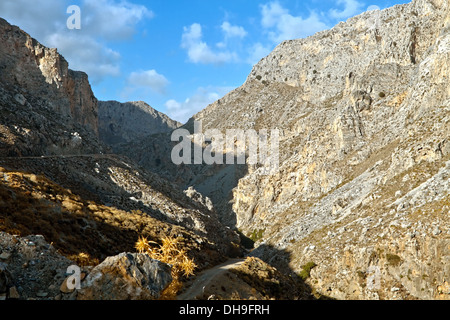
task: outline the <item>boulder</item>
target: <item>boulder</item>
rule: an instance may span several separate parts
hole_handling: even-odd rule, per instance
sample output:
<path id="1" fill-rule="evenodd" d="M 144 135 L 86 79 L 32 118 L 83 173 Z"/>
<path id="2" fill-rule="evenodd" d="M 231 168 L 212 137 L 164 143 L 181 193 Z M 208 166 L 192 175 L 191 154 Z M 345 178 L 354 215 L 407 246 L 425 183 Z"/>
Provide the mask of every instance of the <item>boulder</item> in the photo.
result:
<path id="1" fill-rule="evenodd" d="M 93 269 L 83 282 L 77 296 L 77 300 L 153 300 L 159 298 L 162 291 L 168 287 L 172 280 L 171 271 L 171 267 L 168 265 L 159 261 L 151 259 L 148 255 L 135 253 L 122 253 L 116 256 L 109 257 Z"/>
<path id="2" fill-rule="evenodd" d="M 11 273 L 7 270 L 6 265 L 2 263 L 0 263 L 0 294 L 2 294 L 7 293 L 9 288 L 14 285 L 13 284 L 12 277 Z"/>

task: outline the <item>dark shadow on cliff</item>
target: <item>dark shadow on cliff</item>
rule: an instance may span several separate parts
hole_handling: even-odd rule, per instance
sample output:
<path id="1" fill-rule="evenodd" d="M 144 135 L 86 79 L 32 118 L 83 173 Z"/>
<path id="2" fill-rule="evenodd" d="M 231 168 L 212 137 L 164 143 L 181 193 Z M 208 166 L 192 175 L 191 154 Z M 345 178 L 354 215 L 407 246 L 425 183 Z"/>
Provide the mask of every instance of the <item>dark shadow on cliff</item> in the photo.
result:
<path id="1" fill-rule="evenodd" d="M 136 252 L 134 245 L 140 236 L 144 236 L 151 240 L 158 242 L 164 237 L 170 235 L 181 236 L 185 238 L 190 248 L 195 248 L 192 252 L 197 264 L 202 268 L 222 262 L 225 256 L 218 249 L 218 244 L 211 244 L 206 241 L 196 245 L 194 235 L 195 231 L 184 227 L 182 223 L 174 221 L 161 212 L 158 206 L 151 207 L 138 200 L 140 194 L 127 192 L 111 179 L 108 173 L 110 167 L 116 166 L 129 169 L 126 159 L 114 158 L 105 158 L 100 157 L 76 157 L 22 159 L 0 159 L 0 165 L 12 171 L 34 173 L 38 179 L 50 179 L 46 186 L 29 185 L 29 191 L 11 190 L 5 193 L 2 202 L 9 207 L 9 211 L 3 210 L 0 216 L 0 230 L 11 232 L 18 231 L 20 235 L 43 234 L 48 242 L 54 242 L 63 253 L 70 256 L 76 256 L 83 252 L 100 261 L 109 256 L 124 252 Z M 169 197 L 170 189 L 164 182 L 145 178 L 145 173 L 141 171 L 144 181 L 151 187 Z M 172 201 L 186 201 L 185 207 L 195 208 L 195 204 L 180 191 L 180 199 Z M 35 199 L 32 194 L 41 192 L 52 199 Z M 100 172 L 96 175 L 91 173 L 95 168 Z M 100 181 L 97 176 L 108 177 Z"/>
<path id="2" fill-rule="evenodd" d="M 101 141 L 111 147 L 116 152 L 120 152 L 120 145 L 123 144 L 133 143 L 146 137 L 153 134 L 169 132 L 181 124 L 177 123 L 160 113 L 144 102 L 137 102 L 133 103 L 129 102 L 124 103 L 120 103 L 116 101 L 99 101 L 98 115 L 99 129 L 99 137 Z"/>
<path id="3" fill-rule="evenodd" d="M 306 282 L 310 275 L 311 270 L 316 266 L 313 262 L 308 263 L 300 267 L 301 271 L 299 272 L 294 271 L 291 266 L 292 260 L 291 253 L 284 249 L 280 249 L 266 244 L 262 244 L 250 252 L 248 256 L 259 258 L 271 266 L 275 267 L 283 276 L 285 280 L 285 286 L 270 285 L 278 296 L 277 299 L 286 300 L 334 300 L 334 299 L 318 293 L 308 284 Z M 254 277 L 258 278 L 258 274 L 255 273 Z M 290 292 L 286 292 L 287 289 Z"/>
<path id="4" fill-rule="evenodd" d="M 233 164 L 225 164 L 226 154 L 222 155 L 224 159 L 223 164 L 216 164 L 210 165 L 204 164 L 194 164 L 194 145 L 191 146 L 191 164 L 185 164 L 175 165 L 171 157 L 173 148 L 180 142 L 171 141 L 172 132 L 151 135 L 141 140 L 116 146 L 116 149 L 119 154 L 126 156 L 146 170 L 155 173 L 173 183 L 177 185 L 180 190 L 185 190 L 192 187 L 203 195 L 209 198 L 212 202 L 221 222 L 232 229 L 236 224 L 236 215 L 232 209 L 232 202 L 233 196 L 232 191 L 238 184 L 239 180 L 248 174 L 248 166 L 245 164 L 237 164 L 237 157 L 233 155 Z M 190 133 L 194 132 L 191 120 L 180 129 L 187 129 Z M 202 146 L 202 155 L 205 150 L 205 146 Z"/>

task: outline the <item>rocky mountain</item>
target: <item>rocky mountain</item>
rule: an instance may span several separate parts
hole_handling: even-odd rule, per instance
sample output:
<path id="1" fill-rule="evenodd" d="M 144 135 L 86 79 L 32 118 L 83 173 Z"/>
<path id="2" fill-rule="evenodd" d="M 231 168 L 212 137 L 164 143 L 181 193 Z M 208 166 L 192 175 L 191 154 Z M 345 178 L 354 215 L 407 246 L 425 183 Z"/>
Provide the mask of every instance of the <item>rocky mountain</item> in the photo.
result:
<path id="1" fill-rule="evenodd" d="M 126 144 L 146 137 L 150 135 L 171 131 L 182 125 L 164 114 L 155 110 L 143 101 L 120 103 L 116 101 L 99 101 L 98 107 L 99 121 L 99 134 L 101 141 L 110 146 L 116 146 L 122 144 Z"/>
<path id="2" fill-rule="evenodd" d="M 2 37 L 2 43 L 0 54 L 2 58 L 0 67 L 1 73 L 0 82 L 5 89 L 10 92 L 16 90 L 20 91 L 14 96 L 19 103 L 23 105 L 27 104 L 29 96 L 38 97 L 46 102 L 48 109 L 64 117 L 69 117 L 76 123 L 81 125 L 94 132 L 98 132 L 97 107 L 97 100 L 92 91 L 86 74 L 68 69 L 68 62 L 54 49 L 46 48 L 17 27 L 10 25 L 5 19 L 0 19 L 0 30 Z"/>
<path id="3" fill-rule="evenodd" d="M 136 252 L 135 245 L 139 238 L 146 238 L 157 246 L 166 238 L 182 239 L 183 249 L 195 263 L 197 272 L 211 267 L 241 253 L 238 234 L 219 222 L 216 212 L 210 201 L 192 188 L 183 190 L 158 175 L 144 170 L 127 157 L 113 155 L 110 148 L 98 138 L 104 123 L 99 126 L 99 104 L 92 91 L 86 74 L 70 70 L 67 61 L 54 49 L 47 48 L 18 28 L 0 18 L 0 270 L 0 299 L 15 297 L 22 299 L 77 299 L 77 292 L 59 288 L 68 265 L 95 266 L 104 260 L 110 271 L 113 264 L 121 271 L 120 263 L 135 266 L 129 270 L 136 277 L 135 269 L 148 270 L 139 277 L 140 285 L 131 289 L 144 295 L 132 295 L 127 298 L 157 298 L 170 282 L 169 266 L 125 254 Z M 179 125 L 140 102 L 116 106 L 112 103 L 100 103 L 102 120 L 105 115 L 109 122 L 124 125 L 136 121 L 142 131 L 114 132 L 122 135 L 123 141 L 152 132 L 143 129 L 146 124 L 153 130 L 164 130 Z M 101 288 L 112 281 L 98 282 L 98 273 L 104 269 L 85 269 L 87 282 L 83 282 L 85 295 L 80 294 L 79 299 L 120 298 L 115 287 Z M 145 288 L 160 271 L 163 281 L 156 288 Z M 89 275 L 92 270 L 96 275 L 91 283 Z M 31 240 L 37 235 L 42 245 Z M 120 106 L 127 115 L 120 114 Z M 122 274 L 129 281 L 128 274 Z"/>
<path id="4" fill-rule="evenodd" d="M 170 151 L 174 145 L 169 134 L 150 137 L 120 152 L 130 155 L 144 167 L 164 175 L 183 187 L 192 186 L 212 200 L 222 222 L 256 241 L 252 254 L 287 272 L 301 273 L 304 265 L 314 265 L 308 283 L 318 292 L 339 299 L 449 299 L 450 255 L 450 84 L 449 80 L 450 42 L 450 4 L 448 0 L 415 0 L 408 4 L 367 12 L 308 38 L 282 42 L 274 51 L 255 66 L 244 84 L 196 115 L 183 127 L 193 132 L 193 120 L 202 121 L 203 130 L 217 129 L 224 133 L 229 129 L 280 129 L 280 170 L 272 175 L 261 174 L 262 169 L 254 165 L 173 165 L 170 160 Z"/>
<path id="5" fill-rule="evenodd" d="M 93 94 L 86 74 L 68 69 L 68 62 L 54 49 L 46 48 L 17 27 L 9 25 L 5 20 L 0 19 L 1 46 L 0 51 L 0 144 L 1 156 L 34 156 L 64 154 L 97 153 L 104 151 L 97 138 L 98 127 L 97 110 L 97 100 Z"/>
<path id="6" fill-rule="evenodd" d="M 169 281 L 166 267 L 131 252 L 139 235 L 158 243 L 166 236 L 179 236 L 204 275 L 190 280 L 192 284 L 182 295 L 199 298 L 297 298 L 308 299 L 328 297 L 339 299 L 450 299 L 450 66 L 450 0 L 415 0 L 408 4 L 367 12 L 308 38 L 282 42 L 273 52 L 256 64 L 244 84 L 197 114 L 184 126 L 194 138 L 194 121 L 201 121 L 204 130 L 215 129 L 224 134 L 229 129 L 279 130 L 279 170 L 269 174 L 258 164 L 174 165 L 170 153 L 177 142 L 171 140 L 171 130 L 178 126 L 143 103 L 99 103 L 100 111 L 87 82 L 80 81 L 55 50 L 44 48 L 22 31 L 1 20 L 0 79 L 0 201 L 2 209 L 0 220 L 2 254 L 11 271 L 0 265 L 0 289 L 15 295 L 12 283 L 21 283 L 33 275 L 23 273 L 15 261 L 35 261 L 22 249 L 28 238 L 12 239 L 8 234 L 32 235 L 41 234 L 64 254 L 64 259 L 46 251 L 57 262 L 59 276 L 67 258 L 81 263 L 86 256 L 92 266 L 83 271 L 86 275 L 79 298 L 91 298 L 104 291 L 113 292 L 109 270 L 121 270 L 117 282 L 124 286 L 135 270 L 140 270 L 129 292 L 142 292 L 147 298 L 157 298 Z M 146 131 L 144 122 L 139 122 L 139 131 L 129 125 L 141 117 L 160 124 L 155 131 Z M 225 262 L 225 271 L 219 264 L 229 257 L 241 255 L 243 246 L 250 250 L 251 259 Z M 19 294 L 33 298 L 40 292 L 24 284 Z M 144 285 L 149 281 L 161 284 L 158 288 Z M 77 298 L 71 292 L 59 298 Z M 161 273 L 148 280 L 154 269 Z M 209 275 L 214 279 L 201 285 Z M 46 285 L 55 285 L 50 278 Z M 201 147 L 208 148 L 206 140 Z"/>

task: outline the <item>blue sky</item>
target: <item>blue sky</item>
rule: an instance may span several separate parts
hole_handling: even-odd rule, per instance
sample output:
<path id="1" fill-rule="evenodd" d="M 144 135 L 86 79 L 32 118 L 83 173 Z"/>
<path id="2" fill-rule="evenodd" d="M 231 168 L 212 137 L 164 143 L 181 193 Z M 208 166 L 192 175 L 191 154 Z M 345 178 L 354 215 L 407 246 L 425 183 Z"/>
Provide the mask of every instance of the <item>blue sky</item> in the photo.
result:
<path id="1" fill-rule="evenodd" d="M 180 122 L 185 122 L 190 117 L 231 90 L 243 84 L 253 65 L 269 53 L 283 40 L 305 37 L 332 27 L 339 22 L 370 9 L 382 8 L 409 2 L 400 0 L 310 0 L 306 1 L 288 0 L 269 0 L 265 1 L 245 0 L 192 0 L 188 1 L 152 0 L 0 0 L 0 16 L 23 29 L 46 46 L 55 47 L 68 61 L 71 69 L 84 71 L 88 74 L 95 96 L 101 100 L 135 101 L 142 100 Z M 68 30 L 66 23 L 70 15 L 66 10 L 72 4 L 81 8 L 81 29 Z"/>

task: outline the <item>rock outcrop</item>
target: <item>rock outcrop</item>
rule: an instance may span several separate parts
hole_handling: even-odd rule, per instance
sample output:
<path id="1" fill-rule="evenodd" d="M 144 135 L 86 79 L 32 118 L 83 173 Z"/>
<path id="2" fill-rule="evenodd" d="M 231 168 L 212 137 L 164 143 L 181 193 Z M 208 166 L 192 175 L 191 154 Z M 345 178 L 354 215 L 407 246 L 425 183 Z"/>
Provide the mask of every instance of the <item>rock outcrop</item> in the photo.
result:
<path id="1" fill-rule="evenodd" d="M 68 68 L 68 63 L 56 50 L 45 47 L 19 28 L 0 18 L 0 134 L 0 146 L 1 156 L 36 156 L 58 154 L 98 153 L 105 149 L 98 143 L 98 112 L 97 100 L 92 91 L 86 73 L 73 71 Z"/>
<path id="2" fill-rule="evenodd" d="M 23 300 L 32 299 L 61 299 L 62 297 L 59 290 L 61 282 L 63 281 L 68 267 L 75 263 L 58 253 L 55 247 L 45 241 L 44 237 L 39 235 L 32 235 L 24 237 L 13 236 L 4 232 L 0 232 L 0 299 L 19 299 Z"/>
<path id="3" fill-rule="evenodd" d="M 37 96 L 47 101 L 51 110 L 65 116 L 69 116 L 76 122 L 88 128 L 94 132 L 98 133 L 97 100 L 92 92 L 86 73 L 69 70 L 68 62 L 55 49 L 51 49 L 44 46 L 16 26 L 11 26 L 5 19 L 0 19 L 1 44 L 0 49 L 0 83 L 8 89 L 12 87 L 19 87 L 22 92 L 19 100 L 25 103 L 29 96 Z"/>
<path id="4" fill-rule="evenodd" d="M 77 300 L 153 300 L 159 298 L 163 290 L 167 288 L 172 281 L 171 270 L 170 266 L 159 261 L 149 258 L 146 254 L 128 253 L 122 253 L 114 257 L 110 257 L 94 268 L 82 283 L 81 289 L 77 293 Z"/>

